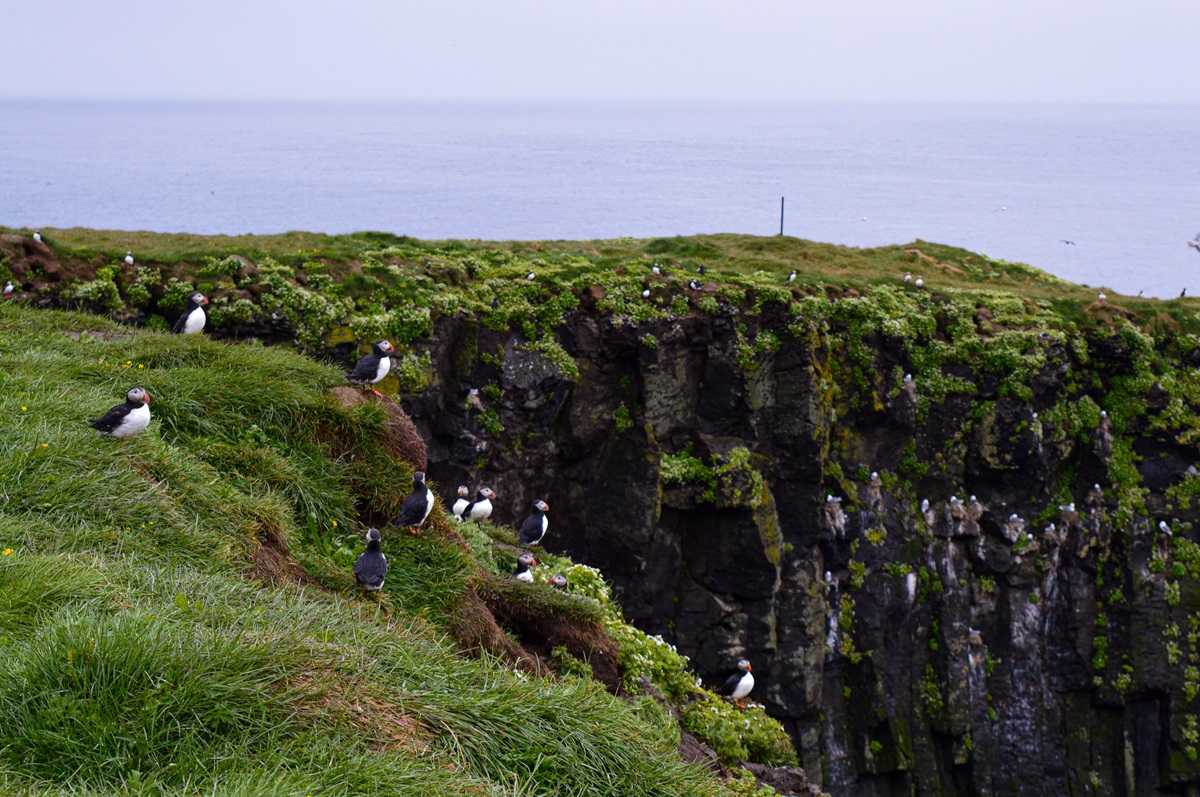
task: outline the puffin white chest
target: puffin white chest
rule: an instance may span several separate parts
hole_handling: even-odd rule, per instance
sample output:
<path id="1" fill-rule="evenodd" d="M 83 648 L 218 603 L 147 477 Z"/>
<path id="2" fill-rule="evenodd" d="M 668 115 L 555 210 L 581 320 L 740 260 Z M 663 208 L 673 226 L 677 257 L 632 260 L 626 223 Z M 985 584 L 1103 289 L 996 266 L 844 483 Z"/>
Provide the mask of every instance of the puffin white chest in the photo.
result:
<path id="1" fill-rule="evenodd" d="M 426 518 L 427 518 L 433 507 L 435 500 L 434 494 L 426 487 L 426 501 L 424 513 L 422 520 L 422 524 Z"/>
<path id="2" fill-rule="evenodd" d="M 452 505 L 452 513 L 457 517 L 461 519 L 463 513 L 470 502 L 464 498 L 460 498 Z"/>
<path id="3" fill-rule="evenodd" d="M 475 520 L 488 518 L 492 510 L 490 499 L 486 499 L 475 504 L 470 513 L 470 519 Z"/>
<path id="4" fill-rule="evenodd" d="M 376 373 L 371 383 L 377 383 L 386 377 L 391 368 L 391 364 L 390 357 L 385 355 L 379 359 L 376 370 Z M 430 499 L 432 502 L 432 494 L 430 494 Z"/>
<path id="5" fill-rule="evenodd" d="M 152 418 L 148 404 L 143 404 L 127 414 L 111 433 L 112 437 L 119 438 L 129 437 L 144 431 Z"/>
<path id="6" fill-rule="evenodd" d="M 185 334 L 193 334 L 198 333 L 204 329 L 206 322 L 206 315 L 204 311 L 201 307 L 195 307 L 187 316 L 184 323 L 182 331 Z"/>
<path id="7" fill-rule="evenodd" d="M 534 579 L 531 571 L 526 570 L 514 576 L 517 579 L 529 583 L 533 583 Z"/>

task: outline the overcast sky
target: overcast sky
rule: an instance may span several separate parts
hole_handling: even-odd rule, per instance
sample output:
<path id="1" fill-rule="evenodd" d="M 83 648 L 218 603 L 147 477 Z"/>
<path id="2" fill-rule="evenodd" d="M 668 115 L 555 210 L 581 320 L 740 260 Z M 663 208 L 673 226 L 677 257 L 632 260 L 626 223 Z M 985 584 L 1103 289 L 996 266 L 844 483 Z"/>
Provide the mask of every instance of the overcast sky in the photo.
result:
<path id="1" fill-rule="evenodd" d="M 341 0 L 202 0 L 186 3 L 140 0 L 13 0 L 4 4 L 4 40 L 0 98 L 77 98 L 214 100 L 654 100 L 1092 102 L 1200 102 L 1200 3 L 1195 0 L 561 0 Z"/>

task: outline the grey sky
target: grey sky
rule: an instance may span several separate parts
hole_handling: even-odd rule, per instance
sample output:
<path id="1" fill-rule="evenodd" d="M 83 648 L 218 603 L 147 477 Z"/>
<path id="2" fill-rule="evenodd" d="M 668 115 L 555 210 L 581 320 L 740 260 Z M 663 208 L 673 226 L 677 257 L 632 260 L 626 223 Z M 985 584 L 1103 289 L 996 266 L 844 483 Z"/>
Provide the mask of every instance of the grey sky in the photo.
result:
<path id="1" fill-rule="evenodd" d="M 0 98 L 210 99 L 215 100 L 645 100 L 1200 102 L 1200 3 L 1195 0 L 826 0 L 822 2 L 774 0 L 433 0 L 393 2 L 382 0 L 202 0 L 194 3 L 61 0 L 10 1 L 3 10 L 5 38 Z"/>

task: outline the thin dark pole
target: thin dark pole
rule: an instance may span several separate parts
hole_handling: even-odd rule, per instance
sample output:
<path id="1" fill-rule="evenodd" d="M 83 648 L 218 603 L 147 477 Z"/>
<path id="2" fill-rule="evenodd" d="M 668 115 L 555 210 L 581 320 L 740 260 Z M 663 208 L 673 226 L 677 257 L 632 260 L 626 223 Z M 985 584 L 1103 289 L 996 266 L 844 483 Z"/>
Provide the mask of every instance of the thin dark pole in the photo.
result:
<path id="1" fill-rule="evenodd" d="M 781 203 L 780 226 L 780 236 L 784 236 L 784 212 L 785 198 L 781 196 Z"/>

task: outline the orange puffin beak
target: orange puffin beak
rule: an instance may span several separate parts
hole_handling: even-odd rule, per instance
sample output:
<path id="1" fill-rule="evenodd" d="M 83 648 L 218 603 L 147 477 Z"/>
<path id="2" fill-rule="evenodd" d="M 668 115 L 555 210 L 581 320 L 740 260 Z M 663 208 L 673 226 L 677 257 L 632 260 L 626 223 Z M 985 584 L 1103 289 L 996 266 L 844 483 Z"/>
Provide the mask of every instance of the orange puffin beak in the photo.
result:
<path id="1" fill-rule="evenodd" d="M 150 403 L 151 399 L 151 395 L 147 392 L 146 391 L 145 396 L 146 403 Z"/>
<path id="2" fill-rule="evenodd" d="M 203 297 L 205 298 L 202 298 L 201 304 L 206 305 L 210 302 L 209 301 L 207 297 Z"/>
<path id="3" fill-rule="evenodd" d="M 752 670 L 752 665 L 748 664 L 747 665 L 747 672 L 753 671 Z"/>

